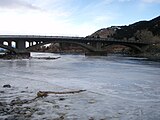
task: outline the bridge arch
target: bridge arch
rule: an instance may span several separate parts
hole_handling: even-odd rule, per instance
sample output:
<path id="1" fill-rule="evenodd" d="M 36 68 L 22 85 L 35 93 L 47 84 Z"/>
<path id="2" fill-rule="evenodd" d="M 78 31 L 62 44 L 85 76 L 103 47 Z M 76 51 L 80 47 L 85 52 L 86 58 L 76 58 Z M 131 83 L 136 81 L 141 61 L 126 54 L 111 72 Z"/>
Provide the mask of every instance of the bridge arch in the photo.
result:
<path id="1" fill-rule="evenodd" d="M 107 48 L 111 46 L 118 45 L 120 45 L 128 47 L 134 50 L 134 51 L 143 52 L 143 50 L 138 46 L 133 44 L 121 43 L 109 43 L 111 44 L 106 44 L 102 47 L 105 48 Z"/>
<path id="2" fill-rule="evenodd" d="M 10 46 L 5 45 L 1 44 L 0 43 L 0 47 L 4 49 L 8 50 L 15 53 L 18 51 L 17 49 Z"/>
<path id="3" fill-rule="evenodd" d="M 47 44 L 54 43 L 68 43 L 78 45 L 87 50 L 93 52 L 95 51 L 95 48 L 90 45 L 89 45 L 86 43 L 82 43 L 70 41 L 51 41 L 49 42 L 45 42 L 41 43 L 28 47 L 27 46 L 27 50 L 30 50 L 34 48 L 42 46 Z"/>

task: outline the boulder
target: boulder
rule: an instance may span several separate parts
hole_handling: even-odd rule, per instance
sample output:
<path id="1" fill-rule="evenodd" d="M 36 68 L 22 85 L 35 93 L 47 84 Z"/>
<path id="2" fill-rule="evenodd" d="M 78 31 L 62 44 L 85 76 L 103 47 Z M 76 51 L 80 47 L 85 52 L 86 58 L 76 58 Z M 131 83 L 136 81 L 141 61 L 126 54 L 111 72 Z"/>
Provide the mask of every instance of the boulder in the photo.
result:
<path id="1" fill-rule="evenodd" d="M 5 84 L 7 85 L 3 85 L 3 88 L 11 88 L 11 85 L 9 84 Z"/>

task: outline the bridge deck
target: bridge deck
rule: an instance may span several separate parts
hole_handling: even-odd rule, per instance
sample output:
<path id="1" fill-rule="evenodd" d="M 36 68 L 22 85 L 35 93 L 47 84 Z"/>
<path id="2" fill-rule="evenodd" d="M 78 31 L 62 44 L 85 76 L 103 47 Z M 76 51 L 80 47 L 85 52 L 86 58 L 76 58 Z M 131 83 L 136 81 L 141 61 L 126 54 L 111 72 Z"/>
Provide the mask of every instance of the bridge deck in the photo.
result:
<path id="1" fill-rule="evenodd" d="M 34 41 L 60 41 L 68 40 L 69 42 L 69 40 L 72 41 L 74 40 L 74 42 L 100 42 L 104 43 L 109 42 L 117 43 L 115 42 L 120 43 L 124 43 L 139 44 L 150 44 L 152 43 L 142 41 L 140 40 L 137 41 L 133 40 L 123 40 L 111 38 L 96 38 L 88 37 L 90 38 L 86 37 L 80 37 L 64 36 L 49 36 L 33 35 L 0 35 L 0 41 L 4 41 L 5 40 L 10 41 L 19 40 Z"/>

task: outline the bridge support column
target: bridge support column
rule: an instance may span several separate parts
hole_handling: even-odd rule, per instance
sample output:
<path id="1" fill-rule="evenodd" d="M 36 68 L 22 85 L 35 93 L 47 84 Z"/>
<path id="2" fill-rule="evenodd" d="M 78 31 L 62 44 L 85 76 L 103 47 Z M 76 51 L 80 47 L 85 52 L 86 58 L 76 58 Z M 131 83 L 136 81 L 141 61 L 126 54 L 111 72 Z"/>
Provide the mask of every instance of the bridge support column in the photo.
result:
<path id="1" fill-rule="evenodd" d="M 33 42 L 29 42 L 29 47 L 33 46 Z"/>
<path id="2" fill-rule="evenodd" d="M 25 51 L 26 50 L 25 45 L 25 41 L 21 40 L 20 40 L 16 42 L 16 48 L 21 51 Z"/>
<path id="3" fill-rule="evenodd" d="M 25 46 L 25 41 L 24 40 L 20 40 L 16 42 L 16 47 L 18 50 L 16 53 L 17 55 L 23 58 L 27 58 L 30 57 L 30 52 L 28 52 Z"/>
<path id="4" fill-rule="evenodd" d="M 12 42 L 10 41 L 8 41 L 8 46 L 12 47 Z"/>
<path id="5" fill-rule="evenodd" d="M 107 51 L 102 50 L 102 47 L 103 43 L 99 42 L 91 42 L 90 45 L 94 48 L 93 51 L 86 52 L 85 55 L 92 56 L 106 56 L 107 55 Z"/>
<path id="6" fill-rule="evenodd" d="M 24 40 L 20 40 L 16 42 L 16 47 L 18 50 L 18 52 L 16 53 L 21 54 L 27 54 L 27 55 L 31 53 L 29 52 L 28 52 L 25 46 L 26 46 L 25 43 L 25 41 Z"/>
<path id="7" fill-rule="evenodd" d="M 97 51 L 101 51 L 102 45 L 102 43 L 98 42 L 97 41 L 96 46 Z"/>
<path id="8" fill-rule="evenodd" d="M 40 42 L 36 42 L 36 45 L 40 44 L 38 43 Z"/>

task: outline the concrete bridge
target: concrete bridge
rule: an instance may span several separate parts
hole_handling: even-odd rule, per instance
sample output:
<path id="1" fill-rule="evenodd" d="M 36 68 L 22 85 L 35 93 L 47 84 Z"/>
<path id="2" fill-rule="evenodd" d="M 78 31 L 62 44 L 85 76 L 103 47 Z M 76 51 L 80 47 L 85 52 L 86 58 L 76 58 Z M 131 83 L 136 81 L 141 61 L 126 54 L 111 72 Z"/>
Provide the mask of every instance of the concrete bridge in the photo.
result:
<path id="1" fill-rule="evenodd" d="M 101 54 L 102 53 L 106 53 L 106 51 L 104 51 L 104 47 L 110 46 L 113 45 L 123 45 L 131 48 L 136 51 L 141 52 L 143 52 L 147 46 L 152 43 L 139 41 L 123 40 L 119 40 L 111 38 L 101 38 L 83 37 L 79 37 L 61 36 L 46 36 L 28 35 L 0 35 L 0 47 L 8 50 L 15 53 L 25 53 L 29 52 L 31 48 L 35 47 L 40 46 L 51 43 L 70 43 L 79 45 L 84 48 L 88 50 L 88 52 L 93 53 Z M 27 48 L 26 44 L 28 41 L 29 46 Z M 13 46 L 14 43 L 14 48 Z"/>

